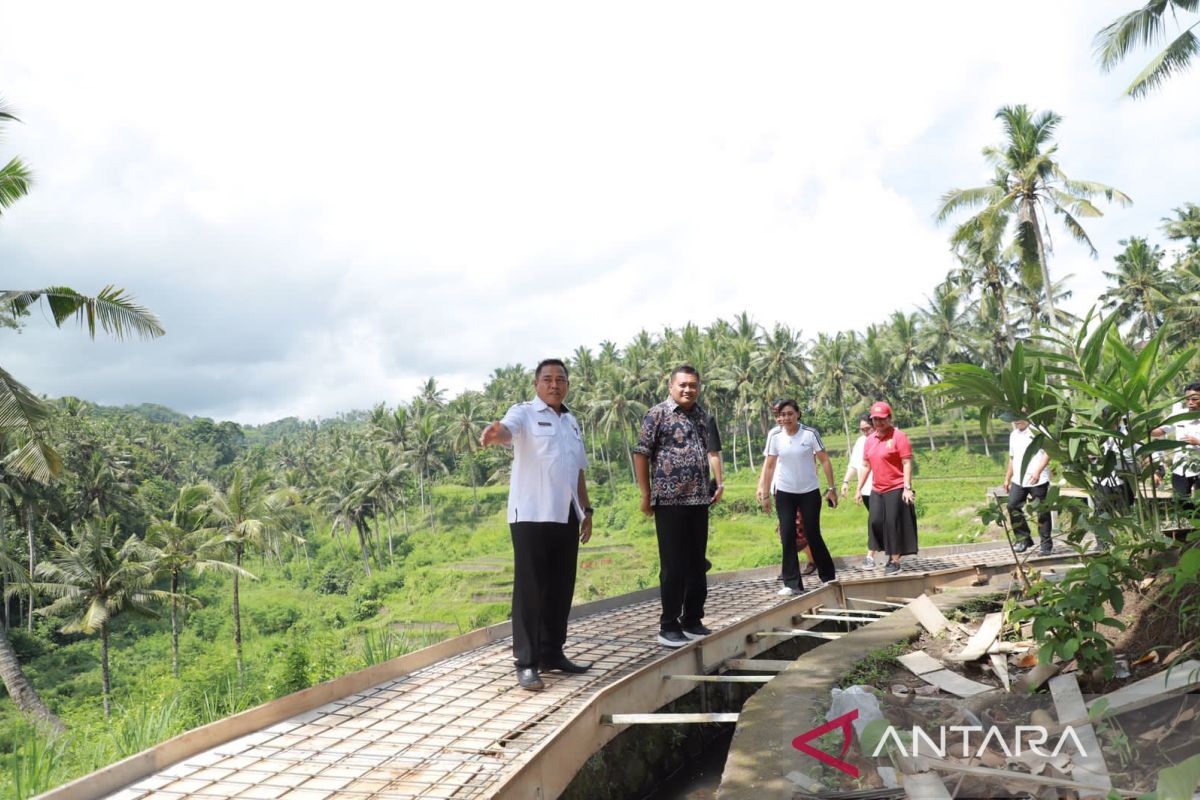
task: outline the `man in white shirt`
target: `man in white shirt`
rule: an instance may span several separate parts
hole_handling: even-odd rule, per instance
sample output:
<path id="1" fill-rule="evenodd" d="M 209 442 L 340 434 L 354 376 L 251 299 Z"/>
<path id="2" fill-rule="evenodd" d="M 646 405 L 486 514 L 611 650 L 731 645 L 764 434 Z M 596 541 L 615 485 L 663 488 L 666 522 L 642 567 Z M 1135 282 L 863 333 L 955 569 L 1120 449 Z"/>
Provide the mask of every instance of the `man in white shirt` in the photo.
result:
<path id="1" fill-rule="evenodd" d="M 1152 431 L 1152 436 L 1159 437 L 1169 435 L 1173 438 L 1188 445 L 1173 453 L 1174 457 L 1171 478 L 1173 495 L 1183 511 L 1190 512 L 1194 510 L 1193 492 L 1200 481 L 1200 419 L 1179 420 L 1173 424 L 1161 426 Z M 1184 406 L 1180 413 L 1200 413 L 1200 382 L 1194 382 L 1185 387 Z"/>
<path id="2" fill-rule="evenodd" d="M 873 433 L 873 426 L 868 413 L 863 413 L 857 418 L 860 435 L 854 442 L 849 456 L 847 469 L 841 487 L 841 497 L 847 497 L 851 486 L 850 482 L 853 477 L 854 486 L 858 486 L 858 480 L 865 469 L 865 459 L 864 454 L 867 437 Z M 861 564 L 862 569 L 874 569 L 878 566 L 873 555 L 877 552 L 883 552 L 883 544 L 877 541 L 874 529 L 867 523 L 867 555 Z M 868 475 L 861 491 L 862 503 L 869 513 L 871 493 L 873 484 L 872 476 Z"/>
<path id="3" fill-rule="evenodd" d="M 570 384 L 565 364 L 559 359 L 545 359 L 537 365 L 534 378 L 537 399 L 512 406 L 502 420 L 490 424 L 481 435 L 481 446 L 511 446 L 514 452 L 508 504 L 508 517 L 514 552 L 514 577 L 512 618 L 513 646 L 519 686 L 535 692 L 545 688 L 538 670 L 555 670 L 573 674 L 585 672 L 592 664 L 571 662 L 563 652 L 576 574 L 578 545 L 591 537 L 593 509 L 589 505 L 584 471 L 588 463 L 579 425 L 564 402 Z"/>
<path id="4" fill-rule="evenodd" d="M 1017 541 L 1015 548 L 1016 552 L 1024 552 L 1033 546 L 1030 528 L 1022 509 L 1030 496 L 1040 501 L 1047 496 L 1049 485 L 1048 454 L 1040 448 L 1030 456 L 1028 464 L 1017 480 L 1013 481 L 1015 473 L 1025 464 L 1026 455 L 1036 433 L 1030 426 L 1027 419 L 1013 419 L 1013 430 L 1010 435 L 1009 456 L 1004 482 L 1004 489 L 1009 494 L 1007 507 Z M 1039 511 L 1038 518 L 1041 555 L 1050 554 L 1053 548 L 1052 535 L 1052 519 L 1050 511 Z"/>

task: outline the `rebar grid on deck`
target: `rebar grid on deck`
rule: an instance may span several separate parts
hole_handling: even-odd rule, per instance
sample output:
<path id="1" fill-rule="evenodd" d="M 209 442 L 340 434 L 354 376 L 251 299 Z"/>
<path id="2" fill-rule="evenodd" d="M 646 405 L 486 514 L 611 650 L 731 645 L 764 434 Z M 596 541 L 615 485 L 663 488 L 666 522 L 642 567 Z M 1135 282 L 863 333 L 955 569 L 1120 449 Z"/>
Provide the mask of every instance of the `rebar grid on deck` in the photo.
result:
<path id="1" fill-rule="evenodd" d="M 305 713 L 187 759 L 108 797 L 124 800 L 181 800 L 185 798 L 259 798 L 263 800 L 399 800 L 404 797 L 467 800 L 492 796 L 541 743 L 571 717 L 592 694 L 660 658 L 665 650 L 655 642 L 660 608 L 658 601 L 643 601 L 572 620 L 566 650 L 571 658 L 595 663 L 586 675 L 543 674 L 547 689 L 535 694 L 516 688 L 510 638 L 485 645 Z M 723 628 L 792 598 L 776 596 L 777 583 L 766 578 L 713 584 L 709 588 L 706 619 L 712 628 Z M 1007 561 L 1012 556 L 1006 547 L 992 550 L 911 558 L 904 562 L 908 573 Z M 838 569 L 843 584 L 883 574 L 863 569 L 856 562 Z"/>

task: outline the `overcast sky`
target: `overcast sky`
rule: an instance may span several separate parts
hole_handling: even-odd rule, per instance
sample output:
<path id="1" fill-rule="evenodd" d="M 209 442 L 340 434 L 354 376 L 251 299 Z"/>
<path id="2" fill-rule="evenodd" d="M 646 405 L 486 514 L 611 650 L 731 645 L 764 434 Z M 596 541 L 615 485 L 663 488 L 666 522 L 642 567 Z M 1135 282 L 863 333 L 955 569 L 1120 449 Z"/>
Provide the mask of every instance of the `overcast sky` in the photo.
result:
<path id="1" fill-rule="evenodd" d="M 5 3 L 0 28 L 0 94 L 23 118 L 0 143 L 0 160 L 19 154 L 36 172 L 34 192 L 0 218 L 0 268 L 5 289 L 64 284 L 91 294 L 111 283 L 126 288 L 162 318 L 168 336 L 154 342 L 89 342 L 77 330 L 56 331 L 37 315 L 20 334 L 0 333 L 0 363 L 39 392 L 113 404 L 156 402 L 190 413 L 254 424 L 289 415 L 312 417 L 408 399 L 429 374 L 453 391 L 480 386 L 493 368 L 651 331 L 748 312 L 761 324 L 787 323 L 805 334 L 861 327 L 922 302 L 953 264 L 933 213 L 942 192 L 988 181 L 981 147 L 1002 140 L 994 114 L 1000 105 L 1020 103 L 1061 113 L 1060 162 L 1068 175 L 1111 183 L 1134 197 L 1132 209 L 1111 208 L 1087 226 L 1102 257 L 1094 262 L 1057 227 L 1051 275 L 1073 274 L 1078 308 L 1094 301 L 1122 237 L 1159 234 L 1160 219 L 1187 201 L 1200 201 L 1200 70 L 1185 74 L 1145 101 L 1122 100 L 1120 91 L 1150 56 L 1140 53 L 1117 74 L 1101 75 L 1091 52 L 1094 32 L 1141 0 L 876 3 L 272 3 Z"/>

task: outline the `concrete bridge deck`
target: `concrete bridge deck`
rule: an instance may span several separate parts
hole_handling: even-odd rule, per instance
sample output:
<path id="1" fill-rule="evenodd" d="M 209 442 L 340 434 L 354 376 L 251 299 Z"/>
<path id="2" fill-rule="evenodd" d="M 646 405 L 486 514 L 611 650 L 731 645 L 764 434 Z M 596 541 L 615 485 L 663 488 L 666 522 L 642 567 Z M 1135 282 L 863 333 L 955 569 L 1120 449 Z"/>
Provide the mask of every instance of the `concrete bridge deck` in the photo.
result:
<path id="1" fill-rule="evenodd" d="M 295 800 L 352 800 L 420 798 L 554 797 L 581 763 L 620 729 L 601 730 L 600 710 L 653 711 L 693 688 L 655 675 L 645 689 L 630 681 L 646 672 L 715 670 L 725 658 L 755 655 L 773 644 L 754 644 L 749 629 L 785 622 L 820 603 L 843 602 L 849 586 L 884 583 L 893 595 L 920 585 L 919 576 L 976 566 L 1012 564 L 1008 545 L 991 543 L 931 549 L 905 561 L 905 571 L 889 579 L 857 567 L 860 558 L 839 560 L 838 582 L 793 598 L 777 597 L 776 568 L 711 576 L 706 622 L 715 636 L 673 652 L 656 643 L 659 601 L 656 588 L 578 607 L 573 612 L 566 649 L 569 657 L 596 663 L 586 675 L 545 674 L 546 691 L 532 693 L 516 688 L 508 623 L 477 631 L 276 701 L 186 734 L 43 795 L 48 800 L 80 800 L 104 797 L 132 800 L 247 798 Z"/>

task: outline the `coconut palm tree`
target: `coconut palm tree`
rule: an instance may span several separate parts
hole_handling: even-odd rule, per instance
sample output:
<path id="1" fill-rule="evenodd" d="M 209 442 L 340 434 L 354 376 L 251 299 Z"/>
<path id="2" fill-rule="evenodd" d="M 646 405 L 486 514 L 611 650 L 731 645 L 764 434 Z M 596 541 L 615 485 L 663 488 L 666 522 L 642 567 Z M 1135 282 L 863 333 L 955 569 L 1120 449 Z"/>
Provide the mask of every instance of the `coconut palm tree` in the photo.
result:
<path id="1" fill-rule="evenodd" d="M 432 530 L 436 531 L 436 516 L 431 481 L 431 473 L 436 470 L 444 474 L 449 472 L 441 453 L 443 442 L 440 413 L 433 410 L 431 406 L 417 406 L 422 412 L 413 422 L 410 429 L 410 442 L 408 454 L 411 463 L 418 473 L 419 489 L 423 509 L 426 496 L 428 496 L 428 519 Z"/>
<path id="2" fill-rule="evenodd" d="M 106 719 L 110 713 L 111 680 L 109 658 L 110 621 L 118 614 L 127 611 L 154 618 L 160 615 L 151 607 L 170 600 L 171 593 L 152 588 L 158 568 L 154 552 L 135 535 L 123 537 L 115 515 L 103 519 L 87 520 L 73 530 L 71 541 L 59 535 L 49 559 L 38 564 L 36 571 L 37 589 L 57 599 L 39 611 L 48 615 L 70 615 L 60 631 L 67 633 L 100 634 L 103 706 Z"/>
<path id="3" fill-rule="evenodd" d="M 636 438 L 636 433 L 648 408 L 646 404 L 636 398 L 636 389 L 632 392 L 627 374 L 618 364 L 611 364 L 602 371 L 596 395 L 592 424 L 600 431 L 607 449 L 615 432 L 626 452 L 628 463 L 635 480 L 630 439 L 631 432 Z M 606 463 L 611 492 L 615 492 L 610 457 Z"/>
<path id="4" fill-rule="evenodd" d="M 1073 275 L 1068 275 L 1053 284 L 1052 290 L 1054 301 L 1054 318 L 1050 316 L 1045 294 L 1040 287 L 1032 287 L 1020 282 L 1016 283 L 1008 293 L 1012 306 L 1012 318 L 1014 334 L 1018 339 L 1027 337 L 1036 333 L 1047 326 L 1065 330 L 1070 329 L 1079 322 L 1079 318 L 1063 309 L 1061 305 L 1072 297 L 1073 292 L 1064 286 Z"/>
<path id="5" fill-rule="evenodd" d="M 1159 86 L 1175 73 L 1182 72 L 1190 66 L 1192 58 L 1200 51 L 1200 40 L 1193 31 L 1200 23 L 1200 17 L 1184 27 L 1188 13 L 1194 15 L 1200 8 L 1199 0 L 1149 0 L 1145 5 L 1118 18 L 1098 32 L 1095 38 L 1095 49 L 1103 70 L 1110 71 L 1123 61 L 1136 46 L 1156 46 L 1167 38 L 1166 18 L 1168 14 L 1181 32 L 1160 52 L 1147 65 L 1132 81 L 1123 93 L 1134 98 L 1143 97 Z"/>
<path id="6" fill-rule="evenodd" d="M 925 395 L 921 390 L 921 386 L 932 382 L 933 368 L 928 353 L 922 348 L 923 340 L 921 333 L 921 316 L 915 312 L 911 314 L 896 310 L 890 318 L 888 328 L 892 346 L 892 372 L 899 376 L 901 385 L 911 386 L 915 393 L 919 397 L 931 451 L 936 449 L 932 433 L 930 419 Z"/>
<path id="7" fill-rule="evenodd" d="M 456 454 L 466 454 L 467 465 L 473 496 L 473 514 L 479 516 L 475 455 L 479 447 L 479 439 L 484 426 L 488 423 L 488 417 L 485 412 L 483 396 L 476 392 L 468 392 L 461 394 L 448 404 L 444 418 L 449 423 L 448 434 L 449 444 Z"/>
<path id="8" fill-rule="evenodd" d="M 21 711 L 31 719 L 56 731 L 65 731 L 65 726 L 41 699 L 20 666 L 19 660 L 8 639 L 6 631 L 0 625 L 0 673 L 9 696 Z M 9 557 L 0 548 L 0 575 L 7 587 L 2 599 L 7 602 L 10 592 L 23 589 L 32 595 L 33 587 L 31 577 L 21 564 Z"/>
<path id="9" fill-rule="evenodd" d="M 1165 253 L 1157 245 L 1151 246 L 1143 236 L 1119 241 L 1126 249 L 1115 257 L 1116 271 L 1104 271 L 1104 275 L 1116 284 L 1103 293 L 1100 298 L 1104 308 L 1115 313 L 1120 323 L 1131 322 L 1130 333 L 1139 338 L 1152 338 L 1162 324 L 1165 312 L 1176 292 L 1169 274 L 1160 266 Z"/>
<path id="10" fill-rule="evenodd" d="M 1192 264 L 1200 265 L 1200 206 L 1190 202 L 1173 210 L 1176 215 L 1175 219 L 1163 218 L 1163 231 L 1167 238 L 1173 241 L 1187 241 L 1185 250 L 1177 256 L 1177 264 L 1181 266 Z"/>
<path id="11" fill-rule="evenodd" d="M 852 364 L 857 355 L 857 338 L 853 331 L 848 332 L 838 332 L 832 336 L 820 332 L 811 350 L 811 354 L 814 372 L 818 377 L 814 399 L 818 402 L 834 405 L 838 408 L 842 416 L 847 446 L 846 452 L 848 455 L 852 447 L 848 421 L 848 411 L 846 399 L 846 390 L 850 377 Z"/>
<path id="12" fill-rule="evenodd" d="M 179 636 L 182 625 L 178 609 L 181 602 L 194 602 L 183 594 L 182 577 L 187 570 L 195 569 L 199 572 L 210 570 L 237 574 L 254 579 L 252 574 L 221 558 L 220 548 L 211 542 L 205 523 L 204 503 L 208 498 L 208 490 L 202 485 L 183 486 L 170 509 L 171 515 L 169 521 L 156 520 L 147 533 L 146 544 L 154 549 L 156 563 L 160 574 L 164 573 L 169 576 L 172 637 L 172 669 L 174 677 L 179 678 Z"/>
<path id="13" fill-rule="evenodd" d="M 227 490 L 223 491 L 211 484 L 203 484 L 207 497 L 202 506 L 205 511 L 211 545 L 223 544 L 233 551 L 236 569 L 233 573 L 232 606 L 234 621 L 234 638 L 239 677 L 244 671 L 240 609 L 239 578 L 246 573 L 242 566 L 242 560 L 249 548 L 268 550 L 276 536 L 287 536 L 299 540 L 299 536 L 288 531 L 289 509 L 299 501 L 292 490 L 272 490 L 270 475 L 263 471 L 248 473 L 240 466 L 233 470 Z"/>
<path id="14" fill-rule="evenodd" d="M 123 290 L 108 286 L 95 297 L 88 297 L 66 287 L 49 287 L 41 289 L 0 291 L 0 327 L 15 329 L 33 304 L 44 300 L 57 327 L 73 319 L 86 326 L 90 337 L 94 339 L 97 326 L 119 340 L 132 333 L 146 339 L 161 336 L 164 332 L 157 318 L 148 310 L 138 305 Z M 61 471 L 62 461 L 45 437 L 45 426 L 49 418 L 49 408 L 15 377 L 0 367 L 0 443 L 4 445 L 3 469 L 13 475 L 27 477 L 43 483 Z M 42 702 L 21 669 L 4 631 L 0 631 L 0 675 L 10 696 L 24 713 L 59 730 L 65 726 Z M 32 182 L 31 173 L 18 157 L 13 157 L 0 171 L 0 214 L 29 192 Z M 0 133 L 4 125 L 18 120 L 0 100 Z M 7 444 L 16 442 L 16 448 L 8 451 Z"/>
<path id="15" fill-rule="evenodd" d="M 1023 283 L 1044 291 L 1046 308 L 1050 319 L 1057 318 L 1048 264 L 1051 245 L 1048 213 L 1058 215 L 1069 234 L 1097 257 L 1097 252 L 1078 218 L 1103 216 L 1091 200 L 1102 197 L 1126 206 L 1133 202 L 1123 192 L 1102 183 L 1069 179 L 1056 160 L 1058 145 L 1053 143 L 1054 134 L 1062 118 L 1050 110 L 1037 114 L 1024 105 L 1002 107 L 996 114 L 1006 134 L 1002 145 L 985 147 L 982 153 L 995 170 L 994 179 L 988 185 L 967 189 L 952 189 L 941 198 L 936 218 L 940 224 L 963 209 L 981 209 L 964 224 L 980 230 L 994 229 L 1002 220 L 1006 228 L 1012 222 L 1014 247 L 1018 255 Z"/>
<path id="16" fill-rule="evenodd" d="M 758 375 L 758 384 L 764 409 L 771 398 L 793 397 L 806 384 L 810 371 L 806 358 L 805 347 L 800 331 L 794 331 L 786 325 L 776 324 L 770 332 L 764 333 L 755 362 Z"/>

